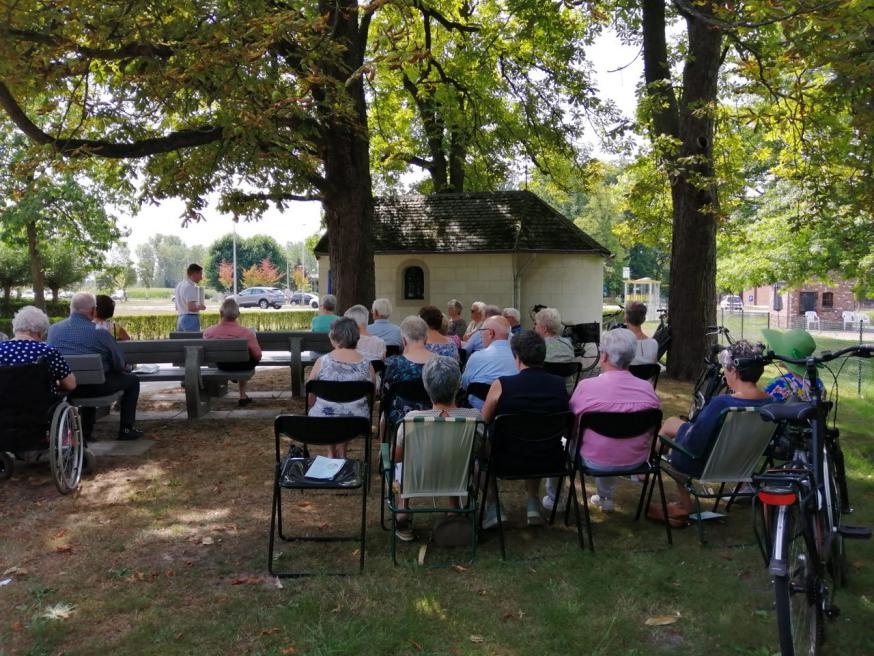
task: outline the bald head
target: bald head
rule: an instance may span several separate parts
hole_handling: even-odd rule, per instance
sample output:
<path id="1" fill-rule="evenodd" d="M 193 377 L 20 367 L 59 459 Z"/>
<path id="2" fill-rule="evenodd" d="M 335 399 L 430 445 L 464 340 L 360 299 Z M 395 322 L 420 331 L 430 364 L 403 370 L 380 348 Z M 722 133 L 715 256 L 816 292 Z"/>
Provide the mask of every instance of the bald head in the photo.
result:
<path id="1" fill-rule="evenodd" d="M 492 316 L 484 321 L 483 328 L 492 331 L 494 335 L 493 340 L 507 340 L 511 332 L 511 327 L 508 321 L 504 318 L 500 316 Z"/>
<path id="2" fill-rule="evenodd" d="M 76 292 L 71 300 L 70 307 L 70 314 L 81 314 L 89 316 L 91 312 L 96 306 L 96 297 L 89 292 Z"/>

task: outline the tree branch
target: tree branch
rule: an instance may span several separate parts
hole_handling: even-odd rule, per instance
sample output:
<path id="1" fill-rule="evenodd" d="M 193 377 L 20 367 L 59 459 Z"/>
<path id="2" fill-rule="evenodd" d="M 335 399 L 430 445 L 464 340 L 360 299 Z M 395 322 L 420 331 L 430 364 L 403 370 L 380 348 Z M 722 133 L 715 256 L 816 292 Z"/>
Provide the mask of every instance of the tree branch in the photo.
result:
<path id="1" fill-rule="evenodd" d="M 709 25 L 726 31 L 741 28 L 755 28 L 762 27 L 785 21 L 800 16 L 832 8 L 841 3 L 837 0 L 820 3 L 807 7 L 802 7 L 795 11 L 781 14 L 777 16 L 759 21 L 725 21 L 698 9 L 688 0 L 671 0 L 678 11 L 685 16 L 691 16 Z"/>
<path id="2" fill-rule="evenodd" d="M 71 40 L 59 38 L 53 35 L 40 33 L 35 31 L 4 27 L 0 29 L 0 36 L 17 39 L 21 41 L 46 45 L 50 46 L 67 48 L 72 52 L 90 59 L 112 60 L 136 57 L 146 57 L 164 59 L 171 57 L 175 51 L 170 46 L 136 42 L 125 44 L 117 48 L 94 48 L 78 44 Z"/>
<path id="3" fill-rule="evenodd" d="M 451 20 L 438 11 L 426 6 L 422 0 L 413 0 L 412 6 L 427 16 L 431 17 L 447 29 L 462 32 L 475 33 L 480 31 L 479 25 L 469 25 Z"/>
<path id="4" fill-rule="evenodd" d="M 322 201 L 323 197 L 319 194 L 301 194 L 279 193 L 257 193 L 236 192 L 226 195 L 227 202 L 244 202 L 265 200 L 277 203 L 279 202 L 300 201 L 298 202 Z"/>

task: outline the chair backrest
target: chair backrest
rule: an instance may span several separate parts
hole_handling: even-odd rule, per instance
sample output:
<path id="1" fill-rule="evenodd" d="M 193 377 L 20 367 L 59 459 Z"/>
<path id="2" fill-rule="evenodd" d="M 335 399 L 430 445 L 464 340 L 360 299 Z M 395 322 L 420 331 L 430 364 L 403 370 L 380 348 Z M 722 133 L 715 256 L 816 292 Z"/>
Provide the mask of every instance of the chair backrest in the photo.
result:
<path id="1" fill-rule="evenodd" d="M 308 380 L 305 389 L 307 395 L 312 394 L 327 401 L 338 403 L 346 403 L 366 398 L 372 411 L 374 392 L 374 384 L 370 381 L 340 381 L 318 380 Z M 309 404 L 306 409 L 309 410 Z"/>
<path id="2" fill-rule="evenodd" d="M 640 411 L 627 413 L 619 412 L 592 412 L 584 413 L 580 416 L 579 433 L 581 434 L 588 429 L 611 439 L 626 439 L 635 438 L 648 433 L 655 437 L 661 427 L 662 413 L 660 409 L 648 409 Z"/>
<path id="3" fill-rule="evenodd" d="M 278 415 L 274 421 L 274 431 L 277 442 L 277 460 L 279 456 L 278 441 L 280 436 L 286 436 L 296 441 L 312 445 L 330 445 L 346 442 L 359 437 L 369 438 L 371 430 L 370 418 L 364 417 L 341 416 L 329 417 L 298 415 Z"/>
<path id="4" fill-rule="evenodd" d="M 574 378 L 574 382 L 576 383 L 581 372 L 582 364 L 576 360 L 571 362 L 544 362 L 543 369 L 545 372 L 565 378 Z"/>
<path id="5" fill-rule="evenodd" d="M 842 311 L 842 318 L 844 322 L 853 322 L 857 321 L 855 312 L 851 311 Z"/>
<path id="6" fill-rule="evenodd" d="M 654 389 L 656 388 L 659 376 L 662 368 L 657 364 L 640 364 L 629 366 L 629 372 L 636 377 L 650 382 Z"/>
<path id="7" fill-rule="evenodd" d="M 804 315 L 807 321 L 815 322 L 820 320 L 819 319 L 817 312 L 812 310 L 805 311 Z"/>
<path id="8" fill-rule="evenodd" d="M 485 400 L 491 387 L 491 383 L 473 382 L 468 385 L 466 390 L 467 394 L 476 397 L 481 400 Z"/>
<path id="9" fill-rule="evenodd" d="M 397 397 L 402 398 L 413 403 L 431 405 L 431 401 L 421 379 L 416 379 L 412 380 L 397 381 L 386 386 L 384 392 L 382 401 L 386 406 L 390 405 L 392 398 Z"/>
<path id="10" fill-rule="evenodd" d="M 371 360 L 370 363 L 375 372 L 379 375 L 383 374 L 385 370 L 385 361 L 380 359 L 378 360 Z"/>
<path id="11" fill-rule="evenodd" d="M 540 415 L 530 414 L 511 414 L 499 415 L 495 419 L 492 431 L 492 442 L 489 466 L 493 468 L 496 476 L 504 478 L 531 478 L 564 475 L 567 467 L 567 452 L 574 421 L 573 413 L 567 412 Z"/>
<path id="12" fill-rule="evenodd" d="M 403 419 L 404 454 L 401 487 L 401 498 L 411 498 L 467 495 L 471 470 L 471 460 L 478 427 L 484 426 L 482 421 L 475 418 L 461 417 L 415 417 Z"/>
<path id="13" fill-rule="evenodd" d="M 748 408 L 729 408 L 723 411 L 721 427 L 706 462 L 703 472 L 698 478 L 702 483 L 719 482 L 749 482 L 754 469 L 761 459 L 778 425 L 767 421 L 760 416 L 758 408 Z"/>
<path id="14" fill-rule="evenodd" d="M 401 354 L 403 350 L 401 346 L 397 345 L 386 345 L 386 358 L 393 356 L 396 356 Z"/>
<path id="15" fill-rule="evenodd" d="M 75 375 L 77 384 L 101 384 L 105 382 L 105 375 L 102 358 L 99 354 L 89 354 L 87 355 L 65 355 L 64 357 L 71 370 Z"/>

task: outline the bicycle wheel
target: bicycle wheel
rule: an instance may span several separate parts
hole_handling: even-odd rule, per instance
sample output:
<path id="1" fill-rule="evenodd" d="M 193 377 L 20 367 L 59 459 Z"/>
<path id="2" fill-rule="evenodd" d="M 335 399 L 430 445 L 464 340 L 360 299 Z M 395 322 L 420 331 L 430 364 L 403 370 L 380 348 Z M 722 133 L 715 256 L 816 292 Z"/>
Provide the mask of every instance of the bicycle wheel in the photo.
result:
<path id="1" fill-rule="evenodd" d="M 838 445 L 832 445 L 823 447 L 822 466 L 825 495 L 826 513 L 822 519 L 825 526 L 822 527 L 822 539 L 830 539 L 828 552 L 825 556 L 829 573 L 836 588 L 845 586 L 848 578 L 848 564 L 846 552 L 846 547 L 843 535 L 835 529 L 840 525 L 843 506 L 844 502 L 835 467 L 835 460 L 832 455 L 832 449 Z"/>
<path id="2" fill-rule="evenodd" d="M 787 506 L 781 506 L 775 520 L 775 527 L 771 570 L 774 575 L 774 585 L 779 641 L 782 656 L 816 656 L 819 651 L 823 628 L 823 615 L 820 601 L 821 580 L 817 573 L 816 555 L 804 534 L 803 518 L 800 513 L 800 507 L 797 503 Z"/>
<path id="3" fill-rule="evenodd" d="M 577 354 L 577 358 L 581 363 L 581 374 L 588 372 L 595 368 L 598 365 L 600 353 L 599 346 L 596 342 L 587 342 L 583 343 L 579 353 Z"/>

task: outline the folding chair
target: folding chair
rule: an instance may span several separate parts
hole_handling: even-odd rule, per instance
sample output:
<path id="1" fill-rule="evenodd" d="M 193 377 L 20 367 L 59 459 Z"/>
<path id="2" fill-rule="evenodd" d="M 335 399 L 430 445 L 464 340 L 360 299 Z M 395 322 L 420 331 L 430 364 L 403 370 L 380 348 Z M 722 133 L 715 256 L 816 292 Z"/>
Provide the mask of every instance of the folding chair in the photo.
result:
<path id="1" fill-rule="evenodd" d="M 663 465 L 666 471 L 686 488 L 695 501 L 697 512 L 688 516 L 697 522 L 700 543 L 705 544 L 703 525 L 704 520 L 717 518 L 725 516 L 716 512 L 726 483 L 736 483 L 736 488 L 732 496 L 753 496 L 754 492 L 742 493 L 738 491 L 741 484 L 751 482 L 754 469 L 761 460 L 777 428 L 776 424 L 767 421 L 760 416 L 758 407 L 735 407 L 723 410 L 712 447 L 703 454 L 696 454 L 674 440 L 661 436 L 660 440 L 671 448 L 679 451 L 694 461 L 705 463 L 701 475 L 696 478 L 686 476 L 672 469 L 669 464 Z M 700 502 L 702 498 L 715 499 L 713 510 L 702 514 Z M 707 486 L 720 485 L 718 492 L 713 493 Z"/>
<path id="2" fill-rule="evenodd" d="M 649 455 L 646 461 L 608 472 L 593 469 L 585 464 L 578 449 L 574 455 L 574 469 L 570 480 L 572 490 L 579 471 L 584 504 L 584 516 L 590 551 L 594 551 L 588 499 L 585 489 L 585 479 L 587 475 L 591 477 L 645 475 L 634 521 L 639 521 L 651 476 L 658 482 L 668 544 L 672 546 L 672 539 L 657 446 L 657 438 L 662 419 L 662 413 L 658 408 L 631 413 L 609 412 L 595 412 L 581 414 L 578 434 L 582 437 L 587 429 L 611 439 L 620 440 L 635 438 L 645 434 L 651 436 Z"/>
<path id="3" fill-rule="evenodd" d="M 563 412 L 543 415 L 525 414 L 509 414 L 496 416 L 492 427 L 490 441 L 490 451 L 486 467 L 485 491 L 489 489 L 489 484 L 494 484 L 500 546 L 502 559 L 506 559 L 498 480 L 522 480 L 538 478 L 558 478 L 557 495 L 549 522 L 553 524 L 564 477 L 571 476 L 572 466 L 568 454 L 574 420 L 572 412 Z M 570 492 L 576 515 L 579 544 L 583 549 L 583 537 L 579 514 L 579 507 L 575 488 L 571 485 Z M 481 526 L 486 503 L 482 503 L 480 511 L 480 522 Z"/>
<path id="4" fill-rule="evenodd" d="M 396 345 L 386 345 L 386 358 L 402 354 L 403 350 L 402 346 Z"/>
<path id="5" fill-rule="evenodd" d="M 636 377 L 648 381 L 654 389 L 656 388 L 661 371 L 661 367 L 657 364 L 647 364 L 633 365 L 629 366 L 629 372 L 631 373 Z"/>
<path id="6" fill-rule="evenodd" d="M 404 450 L 398 492 L 393 487 L 396 471 L 393 445 L 382 444 L 381 468 L 386 492 L 386 505 L 392 516 L 391 553 L 393 562 L 397 565 L 396 550 L 397 514 L 452 513 L 468 516 L 470 523 L 471 536 L 469 561 L 473 562 L 476 556 L 477 535 L 476 524 L 477 497 L 472 478 L 474 450 L 478 431 L 481 435 L 485 424 L 480 419 L 464 417 L 412 417 L 404 420 L 398 431 L 403 437 Z M 437 497 L 461 497 L 467 500 L 464 506 L 438 506 L 435 501 L 428 507 L 415 506 L 414 499 L 433 499 Z M 408 509 L 401 506 L 400 500 L 410 501 Z"/>
<path id="7" fill-rule="evenodd" d="M 474 396 L 484 402 L 491 387 L 491 383 L 475 382 L 471 382 L 463 392 L 463 394 L 465 405 L 468 405 L 468 396 Z"/>
<path id="8" fill-rule="evenodd" d="M 582 365 L 578 360 L 573 362 L 544 362 L 543 369 L 548 373 L 560 376 L 566 379 L 573 378 L 573 388 L 575 389 L 581 373 Z"/>
<path id="9" fill-rule="evenodd" d="M 359 571 L 363 573 L 365 552 L 366 520 L 366 507 L 369 473 L 368 460 L 347 459 L 345 464 L 332 480 L 307 478 L 306 474 L 315 459 L 308 457 L 300 457 L 293 443 L 286 457 L 281 457 L 280 446 L 280 437 L 285 436 L 307 445 L 333 445 L 364 436 L 366 454 L 370 453 L 371 423 L 369 418 L 344 416 L 334 417 L 312 417 L 300 415 L 278 415 L 274 422 L 275 444 L 275 466 L 268 555 L 268 570 L 271 575 L 282 577 L 300 577 L 315 574 L 330 574 L 343 575 L 347 572 L 326 572 L 274 571 L 274 546 L 276 537 L 286 542 L 299 541 L 330 542 L 359 540 Z M 285 535 L 283 528 L 281 491 L 285 490 L 361 490 L 361 515 L 360 530 L 357 535 L 325 536 L 317 535 Z"/>

